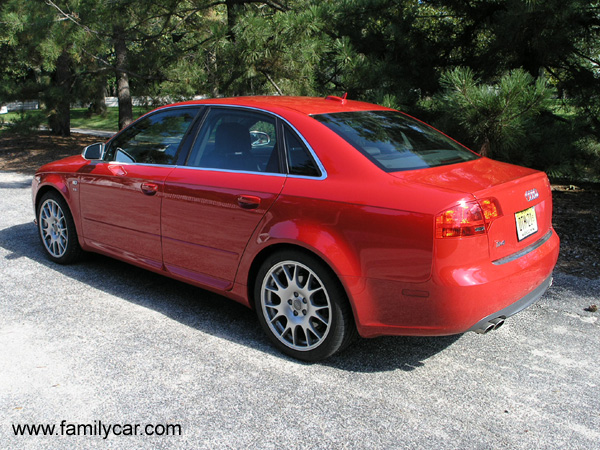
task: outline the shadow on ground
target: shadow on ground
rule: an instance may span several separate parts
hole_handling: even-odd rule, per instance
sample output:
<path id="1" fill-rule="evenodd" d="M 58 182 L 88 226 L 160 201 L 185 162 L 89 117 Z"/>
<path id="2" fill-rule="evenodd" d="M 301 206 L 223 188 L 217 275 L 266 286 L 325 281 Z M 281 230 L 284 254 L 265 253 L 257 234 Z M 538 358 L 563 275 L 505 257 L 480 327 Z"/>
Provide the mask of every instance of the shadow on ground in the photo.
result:
<path id="1" fill-rule="evenodd" d="M 57 265 L 47 259 L 39 240 L 35 226 L 31 222 L 0 230 L 0 245 L 10 253 L 4 258 L 11 260 L 27 258 L 80 282 L 119 298 L 154 310 L 189 327 L 282 358 L 287 358 L 272 347 L 260 327 L 253 311 L 224 297 L 101 255 L 88 254 L 83 262 L 68 266 Z M 459 339 L 459 335 L 444 337 L 387 337 L 372 339 L 360 339 L 348 349 L 324 362 L 325 365 L 347 371 L 374 372 L 397 370 L 412 371 L 425 365 L 427 359 L 443 350 Z"/>
<path id="2" fill-rule="evenodd" d="M 25 189 L 30 187 L 31 185 L 31 180 L 27 179 L 29 180 L 22 181 L 10 182 L 0 182 L 0 189 Z"/>

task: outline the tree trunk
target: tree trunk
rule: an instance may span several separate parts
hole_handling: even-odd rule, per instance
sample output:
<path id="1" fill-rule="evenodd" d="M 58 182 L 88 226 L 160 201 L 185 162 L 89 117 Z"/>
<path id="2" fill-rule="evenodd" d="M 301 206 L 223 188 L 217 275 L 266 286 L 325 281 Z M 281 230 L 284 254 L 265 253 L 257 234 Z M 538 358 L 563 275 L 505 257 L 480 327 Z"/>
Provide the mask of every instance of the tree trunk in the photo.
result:
<path id="1" fill-rule="evenodd" d="M 56 64 L 56 69 L 54 77 L 54 89 L 52 89 L 47 101 L 49 108 L 48 123 L 52 135 L 63 136 L 70 136 L 70 88 L 69 83 L 71 75 L 71 59 L 66 49 L 58 58 Z"/>
<path id="2" fill-rule="evenodd" d="M 480 155 L 485 157 L 489 157 L 491 152 L 491 143 L 488 137 L 486 136 L 482 145 L 479 152 Z"/>
<path id="3" fill-rule="evenodd" d="M 130 124 L 133 120 L 132 101 L 127 70 L 127 48 L 124 31 L 121 26 L 115 26 L 114 30 L 114 45 L 116 57 L 116 64 L 115 68 L 117 85 L 117 91 L 119 110 L 119 130 Z"/>
<path id="4" fill-rule="evenodd" d="M 104 77 L 98 77 L 95 83 L 94 98 L 89 108 L 90 114 L 101 115 L 106 114 L 107 110 L 105 99 L 107 93 L 106 86 L 106 81 Z"/>
<path id="5" fill-rule="evenodd" d="M 209 50 L 207 53 L 207 74 L 209 82 L 209 86 L 211 86 L 212 91 L 211 93 L 212 97 L 219 97 L 220 93 L 219 87 L 220 85 L 220 77 L 218 73 L 218 66 L 216 54 L 215 50 Z"/>
<path id="6" fill-rule="evenodd" d="M 226 3 L 227 15 L 228 35 L 229 39 L 233 42 L 235 42 L 235 34 L 233 29 L 237 22 L 238 16 L 244 2 L 243 0 L 226 0 L 225 5 Z"/>

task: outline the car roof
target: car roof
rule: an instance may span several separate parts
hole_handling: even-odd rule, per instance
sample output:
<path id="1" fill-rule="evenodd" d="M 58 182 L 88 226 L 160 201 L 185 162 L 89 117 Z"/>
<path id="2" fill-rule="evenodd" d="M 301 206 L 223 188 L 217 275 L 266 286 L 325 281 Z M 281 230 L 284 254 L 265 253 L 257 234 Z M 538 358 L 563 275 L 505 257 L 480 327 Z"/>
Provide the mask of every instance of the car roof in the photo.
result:
<path id="1" fill-rule="evenodd" d="M 204 105 L 208 104 L 241 106 L 252 107 L 274 112 L 283 110 L 293 110 L 307 115 L 357 111 L 382 110 L 389 110 L 391 109 L 379 105 L 363 102 L 345 99 L 340 97 L 330 96 L 325 98 L 319 97 L 283 96 L 239 96 L 241 97 L 219 98 L 190 101 L 176 104 L 179 105 Z"/>

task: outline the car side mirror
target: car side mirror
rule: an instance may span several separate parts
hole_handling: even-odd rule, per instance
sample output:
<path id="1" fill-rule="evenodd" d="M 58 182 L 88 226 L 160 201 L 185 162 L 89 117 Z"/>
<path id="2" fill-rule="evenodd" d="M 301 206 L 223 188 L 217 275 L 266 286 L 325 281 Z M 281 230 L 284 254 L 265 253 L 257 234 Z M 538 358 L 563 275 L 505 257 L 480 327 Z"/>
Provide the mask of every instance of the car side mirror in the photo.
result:
<path id="1" fill-rule="evenodd" d="M 251 141 L 251 146 L 254 147 L 264 146 L 269 144 L 270 142 L 270 136 L 265 132 L 252 130 L 250 131 Z"/>
<path id="2" fill-rule="evenodd" d="M 103 158 L 105 147 L 105 143 L 96 143 L 86 147 L 83 151 L 82 154 L 83 157 L 88 160 L 99 160 Z"/>

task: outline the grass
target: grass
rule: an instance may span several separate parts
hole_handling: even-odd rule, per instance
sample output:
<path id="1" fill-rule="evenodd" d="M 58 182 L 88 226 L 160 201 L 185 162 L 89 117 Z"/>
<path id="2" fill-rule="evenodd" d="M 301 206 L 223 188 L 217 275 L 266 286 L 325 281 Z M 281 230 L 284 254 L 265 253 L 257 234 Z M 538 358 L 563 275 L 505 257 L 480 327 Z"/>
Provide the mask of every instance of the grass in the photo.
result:
<path id="1" fill-rule="evenodd" d="M 71 128 L 80 128 L 96 130 L 118 131 L 118 108 L 107 108 L 107 113 L 103 115 L 89 115 L 89 111 L 85 108 L 75 108 L 71 109 Z M 46 123 L 45 111 L 41 110 L 25 111 L 24 113 L 25 117 L 30 117 L 39 120 L 44 126 Z M 0 123 L 11 123 L 22 119 L 21 113 L 16 112 L 0 115 Z M 142 115 L 150 110 L 150 108 L 144 107 L 133 107 L 133 115 L 134 119 Z"/>
<path id="2" fill-rule="evenodd" d="M 114 107 L 115 108 L 108 108 L 106 115 L 97 115 L 89 116 L 88 110 L 84 108 L 72 109 L 71 112 L 71 128 L 81 128 L 97 130 L 118 131 L 118 108 Z M 148 107 L 133 107 L 133 118 L 136 119 L 150 110 Z"/>
<path id="3" fill-rule="evenodd" d="M 14 122 L 19 120 L 23 117 L 28 117 L 35 118 L 39 120 L 45 120 L 44 111 L 40 110 L 35 110 L 31 111 L 25 111 L 24 113 L 14 112 L 8 112 L 10 113 L 0 115 L 0 124 L 6 124 Z"/>

